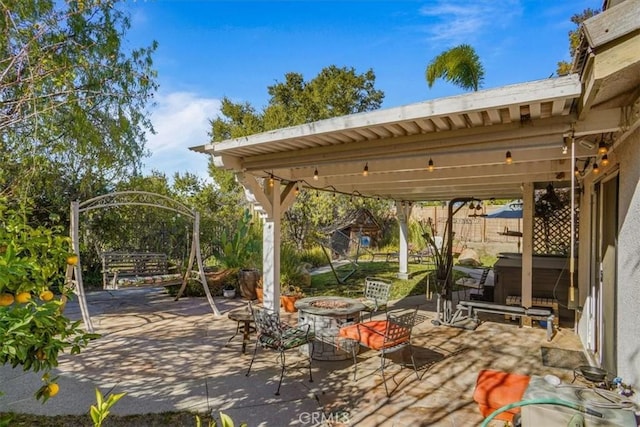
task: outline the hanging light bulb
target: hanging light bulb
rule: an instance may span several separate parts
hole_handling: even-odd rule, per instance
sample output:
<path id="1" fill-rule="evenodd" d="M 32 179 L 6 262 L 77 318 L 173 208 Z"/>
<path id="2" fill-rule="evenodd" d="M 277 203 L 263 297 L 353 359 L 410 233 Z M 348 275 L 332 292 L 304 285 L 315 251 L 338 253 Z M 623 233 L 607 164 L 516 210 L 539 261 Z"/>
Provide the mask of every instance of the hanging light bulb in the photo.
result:
<path id="1" fill-rule="evenodd" d="M 273 187 L 274 183 L 274 178 L 273 174 L 270 174 L 269 181 L 269 186 L 272 187 Z"/>
<path id="2" fill-rule="evenodd" d="M 576 177 L 580 176 L 580 171 L 577 165 L 575 166 L 574 167 L 574 174 Z"/>
<path id="3" fill-rule="evenodd" d="M 479 211 L 477 210 L 482 210 L 483 208 L 482 204 L 481 202 L 477 202 L 479 203 L 476 206 L 476 210 Z"/>
<path id="4" fill-rule="evenodd" d="M 295 194 L 298 195 L 300 191 L 299 187 L 300 186 L 296 185 L 295 190 Z"/>
<path id="5" fill-rule="evenodd" d="M 602 138 L 598 146 L 598 154 L 602 155 L 607 154 L 608 150 L 608 148 L 605 142 L 604 143 L 604 138 Z"/>
<path id="6" fill-rule="evenodd" d="M 512 156 L 510 151 L 507 151 L 505 156 L 505 160 L 506 164 L 512 164 L 513 161 Z"/>
<path id="7" fill-rule="evenodd" d="M 606 166 L 610 163 L 607 154 L 604 154 L 601 159 L 601 164 L 602 166 Z"/>
<path id="8" fill-rule="evenodd" d="M 428 162 L 428 170 L 429 172 L 433 172 L 434 170 L 434 163 L 431 157 Z"/>
<path id="9" fill-rule="evenodd" d="M 475 205 L 473 201 L 471 201 L 468 208 L 471 210 L 475 210 Z"/>
<path id="10" fill-rule="evenodd" d="M 564 137 L 563 140 L 563 144 L 561 150 L 563 155 L 566 155 L 568 151 L 568 146 L 567 142 L 568 138 L 566 137 Z"/>
<path id="11" fill-rule="evenodd" d="M 314 172 L 313 178 L 316 182 L 319 178 L 318 172 L 317 167 Z"/>
<path id="12" fill-rule="evenodd" d="M 367 175 L 368 177 L 369 170 L 368 166 L 368 162 L 367 162 L 364 167 L 362 174 L 362 175 L 366 177 Z"/>
<path id="13" fill-rule="evenodd" d="M 592 168 L 594 174 L 598 174 L 600 170 L 598 165 L 597 162 L 594 162 L 593 166 L 593 170 Z"/>

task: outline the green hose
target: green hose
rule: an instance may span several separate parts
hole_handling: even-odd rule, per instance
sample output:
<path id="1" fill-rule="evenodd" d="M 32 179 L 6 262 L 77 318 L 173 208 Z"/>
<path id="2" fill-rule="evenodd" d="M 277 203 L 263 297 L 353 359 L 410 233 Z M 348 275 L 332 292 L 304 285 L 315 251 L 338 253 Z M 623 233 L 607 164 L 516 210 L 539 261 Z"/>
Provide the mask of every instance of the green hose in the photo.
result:
<path id="1" fill-rule="evenodd" d="M 549 404 L 563 406 L 594 416 L 602 418 L 604 415 L 591 409 L 575 403 L 554 398 L 539 398 L 537 399 L 524 400 L 506 405 L 498 409 L 492 413 L 485 419 L 481 425 L 481 427 L 487 427 L 489 422 L 498 415 L 513 408 L 537 404 Z"/>

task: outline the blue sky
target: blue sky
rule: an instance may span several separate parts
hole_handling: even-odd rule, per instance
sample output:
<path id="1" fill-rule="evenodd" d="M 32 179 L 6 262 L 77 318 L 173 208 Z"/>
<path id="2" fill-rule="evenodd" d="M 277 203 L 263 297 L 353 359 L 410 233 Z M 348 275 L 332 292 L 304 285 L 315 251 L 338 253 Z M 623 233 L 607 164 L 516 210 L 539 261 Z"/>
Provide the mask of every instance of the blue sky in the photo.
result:
<path id="1" fill-rule="evenodd" d="M 189 152 L 188 147 L 208 142 L 208 121 L 218 115 L 221 98 L 225 96 L 237 102 L 248 102 L 259 110 L 268 102 L 267 86 L 283 81 L 286 72 L 300 72 L 308 81 L 329 65 L 354 68 L 360 74 L 372 68 L 376 75 L 376 88 L 385 92 L 383 109 L 462 93 L 461 89 L 439 80 L 429 89 L 424 78 L 425 66 L 442 51 L 462 43 L 471 44 L 477 51 L 485 68 L 484 89 L 547 78 L 555 72 L 558 60 L 569 60 L 567 33 L 574 28 L 570 16 L 587 8 L 600 9 L 603 0 L 532 0 L 332 1 L 302 1 L 126 0 L 124 6 L 131 15 L 132 28 L 125 38 L 131 47 L 147 46 L 155 39 L 160 45 L 154 57 L 160 87 L 151 116 L 157 135 L 149 135 L 148 148 L 154 154 L 145 160 L 146 170 L 154 169 L 162 171 L 170 177 L 177 171 L 189 171 L 206 177 L 207 159 L 205 155 Z"/>

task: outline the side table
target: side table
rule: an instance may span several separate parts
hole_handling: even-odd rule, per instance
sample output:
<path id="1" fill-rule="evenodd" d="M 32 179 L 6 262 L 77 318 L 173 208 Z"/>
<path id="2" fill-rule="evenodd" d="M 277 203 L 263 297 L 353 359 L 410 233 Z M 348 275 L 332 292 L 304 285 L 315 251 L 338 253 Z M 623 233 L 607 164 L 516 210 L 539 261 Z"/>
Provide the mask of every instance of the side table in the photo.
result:
<path id="1" fill-rule="evenodd" d="M 245 309 L 228 312 L 228 317 L 229 319 L 237 322 L 236 330 L 233 336 L 229 338 L 226 345 L 228 345 L 239 333 L 242 325 L 243 338 L 242 349 L 242 353 L 244 354 L 246 350 L 246 346 L 250 341 L 250 333 L 255 331 L 255 327 L 251 325 L 254 321 L 251 313 Z"/>

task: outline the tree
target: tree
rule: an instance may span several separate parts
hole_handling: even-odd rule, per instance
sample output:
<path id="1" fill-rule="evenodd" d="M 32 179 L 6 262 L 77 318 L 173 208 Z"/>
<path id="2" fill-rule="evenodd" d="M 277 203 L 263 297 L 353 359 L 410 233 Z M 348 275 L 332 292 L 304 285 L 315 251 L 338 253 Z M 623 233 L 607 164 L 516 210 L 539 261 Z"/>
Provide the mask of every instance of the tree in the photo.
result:
<path id="1" fill-rule="evenodd" d="M 578 14 L 574 14 L 570 19 L 577 27 L 568 32 L 569 42 L 569 53 L 571 58 L 574 57 L 580 43 L 580 25 L 586 20 L 598 14 L 601 11 L 588 8 Z M 570 74 L 572 67 L 572 63 L 565 61 L 558 61 L 556 73 L 559 76 Z"/>
<path id="2" fill-rule="evenodd" d="M 270 98 L 267 107 L 259 113 L 248 103 L 236 104 L 225 98 L 222 102 L 220 117 L 211 121 L 211 137 L 213 143 L 227 139 L 250 135 L 255 133 L 308 123 L 333 117 L 374 110 L 381 106 L 385 93 L 375 89 L 375 73 L 371 70 L 358 75 L 353 68 L 344 67 L 340 68 L 333 65 L 322 69 L 315 78 L 306 82 L 301 74 L 292 72 L 285 75 L 285 80 L 268 87 Z M 334 197 L 329 193 L 312 191 L 313 197 L 307 192 L 302 192 L 295 203 L 285 214 L 283 224 L 283 234 L 299 248 L 313 244 L 319 227 L 326 225 L 327 218 L 331 220 L 343 216 L 353 205 L 353 201 L 348 197 Z M 220 187 L 243 197 L 242 189 L 229 172 L 210 167 L 211 174 Z M 243 208 L 238 203 L 237 208 Z"/>
<path id="3" fill-rule="evenodd" d="M 458 86 L 466 90 L 472 90 L 477 91 L 482 85 L 484 78 L 484 69 L 477 54 L 471 45 L 463 44 L 445 51 L 433 59 L 426 69 L 425 75 L 429 88 L 432 87 L 436 79 L 441 78 Z"/>
<path id="4" fill-rule="evenodd" d="M 66 212 L 69 200 L 102 191 L 111 182 L 138 171 L 145 152 L 145 133 L 153 130 L 145 109 L 157 87 L 151 57 L 156 47 L 155 41 L 150 47 L 131 50 L 120 42 L 130 26 L 129 18 L 117 8 L 117 0 L 58 1 L 54 0 L 1 0 L 0 5 L 0 50 L 2 54 L 0 61 L 0 142 L 0 192 L 26 198 L 40 197 L 36 214 L 46 217 L 49 211 Z"/>

